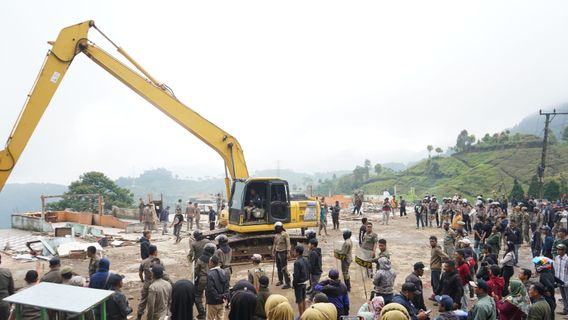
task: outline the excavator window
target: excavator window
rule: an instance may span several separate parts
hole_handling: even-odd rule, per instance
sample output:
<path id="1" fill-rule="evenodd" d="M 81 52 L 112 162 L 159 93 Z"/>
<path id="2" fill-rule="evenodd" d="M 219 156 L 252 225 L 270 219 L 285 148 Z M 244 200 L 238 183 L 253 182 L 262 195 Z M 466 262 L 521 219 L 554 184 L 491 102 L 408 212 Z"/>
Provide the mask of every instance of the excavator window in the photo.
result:
<path id="1" fill-rule="evenodd" d="M 270 187 L 270 195 L 271 199 L 270 204 L 270 215 L 273 221 L 287 221 L 290 217 L 287 185 L 284 183 L 272 183 Z"/>

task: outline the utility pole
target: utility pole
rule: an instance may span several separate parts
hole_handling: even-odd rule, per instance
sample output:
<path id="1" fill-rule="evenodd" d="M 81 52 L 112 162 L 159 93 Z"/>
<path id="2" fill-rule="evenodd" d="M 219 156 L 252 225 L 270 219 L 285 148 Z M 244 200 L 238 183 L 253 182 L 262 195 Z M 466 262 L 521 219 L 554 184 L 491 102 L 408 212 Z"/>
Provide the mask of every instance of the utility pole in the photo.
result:
<path id="1" fill-rule="evenodd" d="M 537 168 L 537 172 L 539 179 L 539 198 L 543 200 L 544 182 L 544 174 L 546 166 L 546 156 L 548 141 L 549 126 L 550 122 L 554 119 L 556 115 L 568 115 L 568 112 L 557 112 L 555 108 L 552 112 L 544 112 L 541 110 L 539 110 L 539 114 L 545 116 L 545 122 L 543 142 L 541 158 L 541 163 Z"/>

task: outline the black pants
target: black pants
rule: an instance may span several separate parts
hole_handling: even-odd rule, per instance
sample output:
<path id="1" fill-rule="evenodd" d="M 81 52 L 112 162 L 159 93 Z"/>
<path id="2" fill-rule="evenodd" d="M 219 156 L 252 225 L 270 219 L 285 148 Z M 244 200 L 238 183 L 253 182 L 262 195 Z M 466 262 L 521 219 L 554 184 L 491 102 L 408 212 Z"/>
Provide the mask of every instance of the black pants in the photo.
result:
<path id="1" fill-rule="evenodd" d="M 360 210 L 361 206 L 356 205 L 354 208 L 352 215 L 353 214 L 355 214 L 356 213 L 360 215 Z"/>
<path id="2" fill-rule="evenodd" d="M 465 224 L 464 228 L 467 232 L 471 232 L 471 222 L 469 214 L 468 215 L 467 213 L 462 216 L 463 217 L 463 221 Z"/>
<path id="3" fill-rule="evenodd" d="M 215 222 L 214 221 L 209 223 L 210 230 L 214 230 L 215 228 Z"/>
<path id="4" fill-rule="evenodd" d="M 339 229 L 339 216 L 337 215 L 332 215 L 333 227 L 333 229 Z"/>
<path id="5" fill-rule="evenodd" d="M 439 214 L 438 211 L 434 211 L 436 212 L 432 213 L 436 216 L 435 217 L 437 227 L 438 227 L 442 226 L 440 224 Z"/>
<path id="6" fill-rule="evenodd" d="M 401 206 L 400 209 L 400 217 L 404 216 L 402 215 L 406 216 L 407 215 L 406 211 L 406 207 L 405 206 Z"/>
<path id="7" fill-rule="evenodd" d="M 503 297 L 509 294 L 509 285 L 510 279 L 513 275 L 514 274 L 514 270 L 513 266 L 503 266 L 502 270 L 502 274 L 504 279 L 504 285 L 502 295 Z"/>
<path id="8" fill-rule="evenodd" d="M 286 251 L 280 251 L 276 252 L 276 264 L 279 283 L 283 281 L 283 279 L 286 284 L 290 284 L 290 278 L 289 274 L 287 270 L 287 266 L 288 252 Z"/>

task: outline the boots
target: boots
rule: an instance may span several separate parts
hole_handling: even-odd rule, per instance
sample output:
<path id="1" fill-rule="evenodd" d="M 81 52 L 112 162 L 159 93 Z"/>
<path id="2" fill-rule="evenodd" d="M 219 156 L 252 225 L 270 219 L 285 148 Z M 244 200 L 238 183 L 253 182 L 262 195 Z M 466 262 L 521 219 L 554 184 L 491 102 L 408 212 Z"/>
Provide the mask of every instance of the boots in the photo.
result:
<path id="1" fill-rule="evenodd" d="M 350 279 L 345 279 L 345 284 L 347 288 L 347 291 L 350 292 L 351 288 L 351 286 Z"/>

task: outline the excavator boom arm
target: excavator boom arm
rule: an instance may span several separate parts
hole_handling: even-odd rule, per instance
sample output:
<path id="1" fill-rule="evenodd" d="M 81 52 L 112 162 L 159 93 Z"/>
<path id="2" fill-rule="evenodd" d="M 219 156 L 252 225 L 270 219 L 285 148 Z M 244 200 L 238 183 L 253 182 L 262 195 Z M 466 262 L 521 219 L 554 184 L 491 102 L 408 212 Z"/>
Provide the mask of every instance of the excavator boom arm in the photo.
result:
<path id="1" fill-rule="evenodd" d="M 87 21 L 63 29 L 54 43 L 41 70 L 37 80 L 6 144 L 6 148 L 0 152 L 0 192 L 4 186 L 14 166 L 19 158 L 73 59 L 79 52 L 83 52 L 92 60 L 164 113 L 215 150 L 224 159 L 225 167 L 232 179 L 248 179 L 248 172 L 242 148 L 236 139 L 176 99 L 174 95 L 164 86 L 156 83 L 153 78 L 143 76 L 98 47 L 88 41 L 87 34 L 90 27 L 95 25 L 93 21 Z M 227 196 L 230 196 L 229 181 L 226 177 Z"/>

